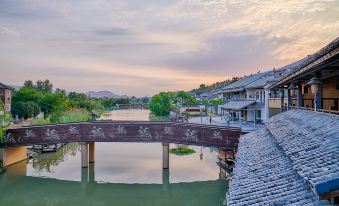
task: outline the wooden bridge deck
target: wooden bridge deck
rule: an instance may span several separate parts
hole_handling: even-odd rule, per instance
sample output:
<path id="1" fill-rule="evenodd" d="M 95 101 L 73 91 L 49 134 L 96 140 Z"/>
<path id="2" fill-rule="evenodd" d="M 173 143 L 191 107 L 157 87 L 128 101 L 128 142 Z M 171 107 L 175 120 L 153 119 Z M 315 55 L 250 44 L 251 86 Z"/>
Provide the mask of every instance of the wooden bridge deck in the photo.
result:
<path id="1" fill-rule="evenodd" d="M 233 150 L 237 148 L 239 138 L 242 133 L 240 129 L 237 128 L 198 124 L 187 123 L 165 122 L 135 121 L 94 121 L 90 122 L 85 122 L 36 126 L 24 127 L 16 129 L 7 129 L 5 139 L 0 143 L 0 147 L 26 146 L 30 145 L 49 144 L 73 142 L 160 142 L 186 144 L 190 145 L 213 146 L 229 150 Z"/>

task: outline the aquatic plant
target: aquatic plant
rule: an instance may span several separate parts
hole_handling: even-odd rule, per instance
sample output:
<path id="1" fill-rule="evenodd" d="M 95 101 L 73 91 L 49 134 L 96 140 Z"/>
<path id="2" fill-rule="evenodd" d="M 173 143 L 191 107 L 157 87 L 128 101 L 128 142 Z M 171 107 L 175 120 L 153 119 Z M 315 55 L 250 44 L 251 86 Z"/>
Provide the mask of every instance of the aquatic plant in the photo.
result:
<path id="1" fill-rule="evenodd" d="M 187 147 L 186 145 L 181 145 L 176 148 L 173 148 L 168 151 L 172 154 L 179 155 L 189 155 L 195 153 L 195 150 Z"/>

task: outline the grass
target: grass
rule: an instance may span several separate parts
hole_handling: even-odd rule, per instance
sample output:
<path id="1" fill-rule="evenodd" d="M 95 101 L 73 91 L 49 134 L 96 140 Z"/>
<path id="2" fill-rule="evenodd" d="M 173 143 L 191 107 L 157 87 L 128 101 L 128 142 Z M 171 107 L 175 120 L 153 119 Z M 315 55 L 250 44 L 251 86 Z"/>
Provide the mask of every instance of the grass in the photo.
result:
<path id="1" fill-rule="evenodd" d="M 169 121 L 169 119 L 170 121 L 169 116 L 157 116 L 152 113 L 150 113 L 149 118 L 150 121 Z"/>
<path id="2" fill-rule="evenodd" d="M 67 123 L 76 122 L 87 121 L 91 120 L 91 115 L 86 110 L 82 109 L 71 109 L 67 111 L 59 114 L 57 113 L 52 114 L 51 117 L 47 117 L 46 119 L 42 118 L 34 119 L 32 124 L 35 125 L 42 125 L 54 123 Z"/>
<path id="3" fill-rule="evenodd" d="M 171 154 L 180 155 L 189 155 L 195 153 L 195 150 L 187 147 L 188 146 L 178 146 L 180 147 L 170 149 L 169 151 Z"/>

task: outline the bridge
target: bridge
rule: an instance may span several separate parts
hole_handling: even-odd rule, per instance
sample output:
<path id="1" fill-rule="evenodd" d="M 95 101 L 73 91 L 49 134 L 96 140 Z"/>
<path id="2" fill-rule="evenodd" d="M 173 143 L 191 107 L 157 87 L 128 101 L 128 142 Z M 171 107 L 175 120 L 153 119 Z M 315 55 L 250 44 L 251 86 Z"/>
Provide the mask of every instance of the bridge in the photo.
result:
<path id="1" fill-rule="evenodd" d="M 149 103 L 126 103 L 124 104 L 116 104 L 117 108 L 120 109 L 148 109 L 149 107 Z"/>
<path id="2" fill-rule="evenodd" d="M 5 137 L 0 143 L 0 148 L 8 148 L 24 146 L 51 144 L 74 142 L 81 142 L 82 154 L 82 167 L 88 167 L 88 162 L 94 162 L 94 142 L 161 142 L 163 145 L 163 168 L 166 169 L 169 167 L 169 144 L 172 143 L 201 146 L 216 147 L 226 150 L 236 150 L 239 138 L 242 133 L 239 128 L 225 127 L 209 125 L 187 123 L 165 122 L 135 121 L 110 121 L 97 121 L 61 124 L 55 124 L 39 126 L 33 126 L 7 130 Z M 5 160 L 3 153 L 0 157 Z M 14 152 L 6 152 L 12 155 Z M 2 149 L 3 152 L 6 150 Z"/>

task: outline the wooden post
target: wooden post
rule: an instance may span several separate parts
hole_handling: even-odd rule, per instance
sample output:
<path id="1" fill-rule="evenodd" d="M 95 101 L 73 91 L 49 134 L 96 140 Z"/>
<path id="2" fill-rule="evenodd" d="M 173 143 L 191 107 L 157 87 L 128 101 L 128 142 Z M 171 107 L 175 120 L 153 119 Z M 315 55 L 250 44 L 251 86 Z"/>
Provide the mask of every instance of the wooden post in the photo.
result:
<path id="1" fill-rule="evenodd" d="M 281 105 L 281 112 L 284 112 L 284 91 L 283 86 L 281 89 L 280 87 L 280 91 Z"/>
<path id="2" fill-rule="evenodd" d="M 89 163 L 88 159 L 89 161 L 88 147 L 88 143 L 86 142 L 82 143 L 80 143 L 81 145 L 81 164 L 82 168 L 87 168 Z"/>
<path id="3" fill-rule="evenodd" d="M 298 108 L 303 106 L 303 102 L 302 91 L 302 85 L 298 85 L 297 95 L 298 101 Z"/>
<path id="4" fill-rule="evenodd" d="M 242 110 L 240 110 L 239 113 L 239 126 L 241 129 L 242 125 Z"/>
<path id="5" fill-rule="evenodd" d="M 288 89 L 287 92 L 287 110 L 291 109 L 290 108 L 291 105 L 292 107 L 292 100 L 290 92 L 290 89 Z"/>
<path id="6" fill-rule="evenodd" d="M 319 86 L 320 87 L 318 92 L 315 96 L 315 100 L 316 104 L 315 103 L 316 110 L 321 109 L 322 109 L 322 88 L 323 87 Z"/>
<path id="7" fill-rule="evenodd" d="M 169 143 L 162 143 L 163 149 L 163 169 L 169 169 Z"/>
<path id="8" fill-rule="evenodd" d="M 254 125 L 256 125 L 256 109 L 254 109 Z"/>

